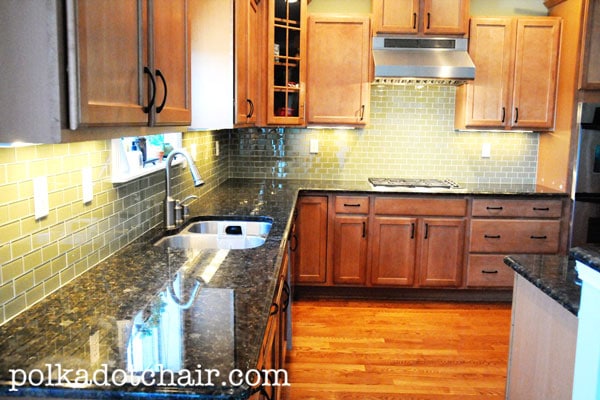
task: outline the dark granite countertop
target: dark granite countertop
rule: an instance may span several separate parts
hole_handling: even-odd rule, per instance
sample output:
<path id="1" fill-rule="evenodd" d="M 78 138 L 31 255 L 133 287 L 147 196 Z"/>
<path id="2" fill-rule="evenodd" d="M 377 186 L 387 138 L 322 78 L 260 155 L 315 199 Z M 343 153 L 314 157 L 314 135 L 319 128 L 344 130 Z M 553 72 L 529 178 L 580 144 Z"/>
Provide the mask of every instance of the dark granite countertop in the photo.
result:
<path id="1" fill-rule="evenodd" d="M 575 270 L 575 261 L 571 257 L 555 255 L 508 255 L 504 260 L 507 265 L 556 301 L 566 309 L 577 316 L 579 308 L 581 292 L 581 287 L 577 278 L 577 273 Z"/>
<path id="2" fill-rule="evenodd" d="M 600 272 L 600 244 L 586 244 L 588 245 L 572 248 L 570 251 L 570 255 L 576 260 L 580 261 L 585 264 L 589 266 L 599 272 Z"/>
<path id="3" fill-rule="evenodd" d="M 144 236 L 0 327 L 0 387 L 0 396 L 107 398 L 143 397 L 149 394 L 165 397 L 247 398 L 249 387 L 232 385 L 226 381 L 229 372 L 236 369 L 244 372 L 256 367 L 284 250 L 283 240 L 288 234 L 292 213 L 299 190 L 377 193 L 388 192 L 411 195 L 448 195 L 567 196 L 563 193 L 533 185 L 465 185 L 458 190 L 400 189 L 374 189 L 366 182 L 285 180 L 229 179 L 212 191 L 201 196 L 192 206 L 192 215 L 269 216 L 275 221 L 264 246 L 247 250 L 217 250 L 189 251 L 157 248 L 152 243 L 165 232 L 158 228 Z M 193 386 L 158 384 L 146 386 L 129 382 L 122 385 L 103 386 L 101 377 L 123 371 L 142 371 L 159 364 L 167 370 L 205 373 L 208 368 L 218 370 L 220 375 L 209 384 L 202 374 L 202 385 Z M 21 372 L 34 380 L 17 391 L 9 391 L 13 378 L 22 379 Z M 99 373 L 100 385 L 82 384 L 83 377 L 92 378 L 93 373 Z M 41 373 L 48 381 L 36 383 Z M 72 369 L 70 375 L 63 375 L 67 369 Z"/>

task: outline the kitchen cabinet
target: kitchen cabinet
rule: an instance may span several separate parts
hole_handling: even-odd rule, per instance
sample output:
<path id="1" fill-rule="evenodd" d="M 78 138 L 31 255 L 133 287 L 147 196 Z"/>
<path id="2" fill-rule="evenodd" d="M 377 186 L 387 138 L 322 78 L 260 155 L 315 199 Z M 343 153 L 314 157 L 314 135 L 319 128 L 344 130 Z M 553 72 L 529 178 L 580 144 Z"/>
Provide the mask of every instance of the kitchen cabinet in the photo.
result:
<path id="1" fill-rule="evenodd" d="M 267 39 L 266 69 L 267 73 L 266 92 L 266 125 L 291 125 L 301 126 L 305 125 L 306 43 L 307 0 L 299 0 L 295 2 L 289 2 L 285 0 L 273 0 L 268 2 Z"/>
<path id="2" fill-rule="evenodd" d="M 339 284 L 364 285 L 366 281 L 367 257 L 367 230 L 369 206 L 369 196 L 336 196 L 334 202 L 334 209 L 332 246 L 333 252 L 332 262 L 333 270 L 333 284 Z"/>
<path id="3" fill-rule="evenodd" d="M 467 283 L 467 287 L 510 287 L 512 283 L 512 272 L 504 266 L 503 259 L 506 254 L 530 253 L 535 254 L 554 254 L 560 251 L 561 218 L 563 205 L 562 200 L 554 199 L 509 199 L 475 198 L 472 205 Z"/>
<path id="4" fill-rule="evenodd" d="M 266 2 L 253 0 L 188 0 L 190 4 L 190 17 L 193 22 L 191 30 L 193 107 L 191 129 L 214 130 L 253 126 L 257 124 L 261 109 L 260 94 L 262 80 L 260 76 L 261 54 L 260 46 Z"/>
<path id="5" fill-rule="evenodd" d="M 416 285 L 423 287 L 459 287 L 462 282 L 465 222 L 467 203 L 466 199 L 428 199 L 385 197 L 376 197 L 374 205 L 374 227 L 371 272 L 371 283 L 375 285 L 411 285 L 416 277 Z"/>
<path id="6" fill-rule="evenodd" d="M 294 232 L 291 241 L 291 246 L 293 254 L 293 270 L 294 284 L 322 284 L 326 283 L 327 259 L 328 206 L 328 196 L 299 196 L 295 212 Z"/>
<path id="7" fill-rule="evenodd" d="M 311 15 L 308 20 L 308 39 L 307 94 L 307 124 L 337 124 L 364 125 L 368 123 L 370 96 L 369 68 L 371 60 L 370 45 L 371 41 L 370 28 L 370 19 L 366 17 L 341 17 L 325 15 L 321 16 Z"/>
<path id="8" fill-rule="evenodd" d="M 454 35 L 463 36 L 468 33 L 469 9 L 469 0 L 373 0 L 372 9 L 374 33 L 379 34 L 383 33 L 404 34 L 445 35 Z"/>
<path id="9" fill-rule="evenodd" d="M 558 78 L 557 74 L 561 29 L 561 19 L 553 17 L 537 17 L 495 18 L 480 17 L 471 19 L 469 52 L 476 66 L 476 75 L 475 80 L 457 88 L 455 128 L 459 129 L 468 128 L 518 129 L 553 130 L 554 124 L 557 86 Z"/>
<path id="10" fill-rule="evenodd" d="M 190 120 L 189 99 L 189 65 L 187 31 L 188 30 L 186 0 L 143 2 L 135 0 L 97 2 L 93 1 L 47 0 L 42 8 L 36 0 L 3 1 L 0 10 L 1 17 L 0 32 L 8 41 L 2 46 L 3 74 L 0 90 L 4 106 L 0 114 L 3 124 L 0 142 L 25 141 L 40 143 L 56 143 L 66 141 L 73 135 L 71 131 L 94 127 L 138 127 L 158 125 L 188 125 Z"/>
<path id="11" fill-rule="evenodd" d="M 600 90 L 600 66 L 597 61 L 600 54 L 600 1 L 596 0 L 590 0 L 585 2 L 584 30 L 582 36 L 584 39 L 581 57 L 580 88 L 591 90 Z"/>

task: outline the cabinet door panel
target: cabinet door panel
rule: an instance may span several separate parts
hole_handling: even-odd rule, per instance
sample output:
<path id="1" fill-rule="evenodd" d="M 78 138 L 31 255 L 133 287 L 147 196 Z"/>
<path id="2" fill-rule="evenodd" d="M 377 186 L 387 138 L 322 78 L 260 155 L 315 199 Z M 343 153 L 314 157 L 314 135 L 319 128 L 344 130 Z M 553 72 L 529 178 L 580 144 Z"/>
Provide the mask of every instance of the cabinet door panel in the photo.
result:
<path id="1" fill-rule="evenodd" d="M 420 280 L 419 282 L 421 286 L 450 287 L 456 287 L 460 285 L 463 268 L 464 234 L 464 220 L 460 219 L 428 219 L 423 219 L 423 226 L 420 256 Z"/>
<path id="2" fill-rule="evenodd" d="M 104 1 L 80 0 L 77 4 L 77 54 L 79 61 L 78 76 L 79 86 L 79 116 L 70 118 L 78 120 L 80 126 L 114 125 L 118 124 L 137 125 L 147 125 L 149 116 L 142 111 L 142 104 L 147 104 L 147 98 L 144 92 L 146 78 L 142 68 L 147 65 L 146 42 L 146 9 L 138 10 L 138 0 L 108 0 Z"/>
<path id="3" fill-rule="evenodd" d="M 152 45 L 156 78 L 156 105 L 155 124 L 189 124 L 191 120 L 190 95 L 189 91 L 190 85 L 190 71 L 187 0 L 153 0 L 153 28 Z M 162 109 L 158 108 L 165 101 Z"/>
<path id="4" fill-rule="evenodd" d="M 423 19 L 423 29 L 424 33 L 433 35 L 438 34 L 456 34 L 463 35 L 467 33 L 469 16 L 469 0 L 424 0 Z"/>
<path id="5" fill-rule="evenodd" d="M 486 18 L 482 19 L 474 18 L 471 22 L 469 52 L 476 67 L 476 79 L 458 90 L 466 90 L 466 109 L 465 123 L 467 127 L 495 127 L 502 128 L 510 117 L 506 108 L 509 103 L 513 60 L 513 25 L 510 18 Z"/>
<path id="6" fill-rule="evenodd" d="M 385 285 L 412 286 L 414 281 L 414 272 L 416 257 L 416 233 L 417 218 L 374 217 L 373 230 L 370 236 L 372 242 L 371 249 L 372 258 L 371 265 L 371 283 L 375 285 Z"/>
<path id="7" fill-rule="evenodd" d="M 236 92 L 235 99 L 236 103 L 235 120 L 235 125 L 251 125 L 256 123 L 260 105 L 258 102 L 259 82 L 259 70 L 258 66 L 259 58 L 259 5 L 253 0 L 238 0 L 235 4 L 236 21 L 235 32 L 235 59 L 236 77 L 235 88 Z"/>
<path id="8" fill-rule="evenodd" d="M 334 283 L 345 284 L 364 284 L 366 275 L 367 247 L 366 231 L 368 218 L 365 216 L 336 216 L 334 220 L 333 259 L 333 279 Z"/>
<path id="9" fill-rule="evenodd" d="M 514 85 L 511 126 L 518 127 L 552 128 L 554 121 L 556 94 L 559 45 L 560 39 L 560 20 L 555 18 L 533 19 L 520 18 L 517 24 L 517 34 Z"/>
<path id="10" fill-rule="evenodd" d="M 363 125 L 367 123 L 369 112 L 369 94 L 370 34 L 368 18 L 310 17 L 308 27 L 308 61 L 307 84 L 307 123 L 325 123 Z"/>
<path id="11" fill-rule="evenodd" d="M 295 245 L 294 273 L 293 271 L 295 283 L 325 283 L 326 277 L 327 225 L 327 197 L 313 196 L 308 197 L 300 197 L 297 204 L 298 217 L 296 223 L 296 244 L 292 243 L 292 249 Z"/>
<path id="12" fill-rule="evenodd" d="M 419 0 L 373 0 L 372 10 L 373 8 L 374 33 L 394 33 L 417 34 L 419 26 Z"/>

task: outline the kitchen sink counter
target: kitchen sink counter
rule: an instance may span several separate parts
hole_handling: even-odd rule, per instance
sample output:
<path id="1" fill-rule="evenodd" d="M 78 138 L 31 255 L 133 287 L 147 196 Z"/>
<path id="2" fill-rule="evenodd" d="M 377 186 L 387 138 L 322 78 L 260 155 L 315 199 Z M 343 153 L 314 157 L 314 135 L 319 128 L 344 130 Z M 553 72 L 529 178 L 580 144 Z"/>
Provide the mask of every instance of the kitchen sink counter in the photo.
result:
<path id="1" fill-rule="evenodd" d="M 517 273 L 523 277 L 549 296 L 563 307 L 576 316 L 577 316 L 579 308 L 581 292 L 581 288 L 575 268 L 575 262 L 573 258 L 567 256 L 551 255 L 521 255 L 510 255 L 505 258 L 505 263 Z"/>
<path id="2" fill-rule="evenodd" d="M 0 327 L 0 396 L 41 396 L 71 398 L 144 397 L 150 394 L 165 397 L 247 398 L 251 390 L 237 378 L 232 382 L 228 379 L 230 372 L 240 370 L 240 375 L 256 367 L 273 297 L 297 195 L 300 190 L 308 191 L 423 194 L 474 195 L 518 195 L 565 196 L 565 194 L 533 185 L 465 185 L 460 189 L 421 189 L 417 188 L 375 189 L 366 182 L 286 180 L 229 179 L 209 193 L 203 193 L 201 188 L 195 192 L 202 197 L 191 205 L 191 215 L 267 216 L 275 220 L 264 246 L 246 250 L 206 250 L 200 251 L 165 249 L 153 246 L 154 241 L 166 233 L 161 229 L 155 229 L 70 282 L 59 290 Z M 161 364 L 165 371 L 189 371 L 188 379 L 170 381 L 170 374 L 163 381 L 151 380 L 147 367 Z M 212 375 L 209 370 L 219 370 L 218 376 Z M 127 371 L 139 371 L 133 377 Z"/>

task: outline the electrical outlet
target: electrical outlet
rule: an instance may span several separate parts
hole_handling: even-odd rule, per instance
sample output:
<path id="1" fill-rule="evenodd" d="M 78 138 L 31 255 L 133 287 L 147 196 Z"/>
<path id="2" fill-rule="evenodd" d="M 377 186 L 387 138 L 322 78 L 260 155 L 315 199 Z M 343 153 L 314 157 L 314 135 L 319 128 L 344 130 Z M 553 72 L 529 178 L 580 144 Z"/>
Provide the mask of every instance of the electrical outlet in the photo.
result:
<path id="1" fill-rule="evenodd" d="M 41 176 L 33 179 L 34 199 L 34 211 L 35 219 L 38 220 L 45 217 L 49 214 L 49 204 L 48 187 L 47 176 Z"/>
<path id="2" fill-rule="evenodd" d="M 491 144 L 489 143 L 484 143 L 482 146 L 481 157 L 484 158 L 491 158 Z"/>
<path id="3" fill-rule="evenodd" d="M 319 151 L 319 144 L 318 139 L 310 139 L 309 146 L 309 153 L 312 154 L 317 154 Z"/>
<path id="4" fill-rule="evenodd" d="M 219 156 L 220 154 L 220 148 L 219 143 L 217 140 L 215 143 L 215 156 Z"/>

